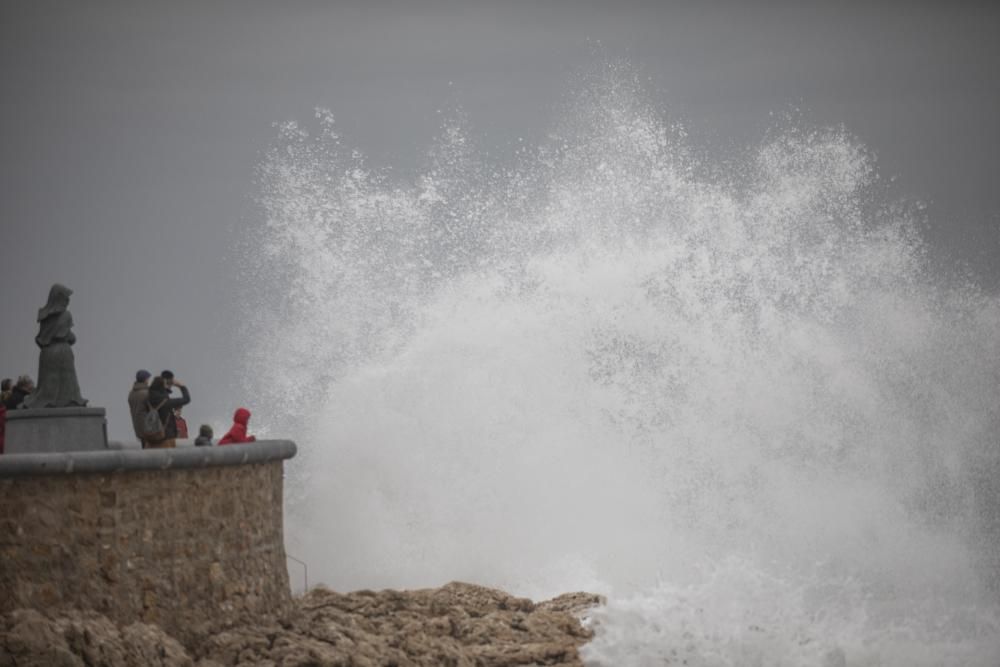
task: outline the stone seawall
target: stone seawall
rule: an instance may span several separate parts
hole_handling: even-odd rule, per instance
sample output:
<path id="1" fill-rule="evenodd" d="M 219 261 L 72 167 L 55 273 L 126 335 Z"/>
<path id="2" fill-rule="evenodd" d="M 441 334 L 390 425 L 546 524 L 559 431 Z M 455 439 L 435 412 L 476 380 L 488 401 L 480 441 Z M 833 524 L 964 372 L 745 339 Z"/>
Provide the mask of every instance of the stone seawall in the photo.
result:
<path id="1" fill-rule="evenodd" d="M 148 451 L 0 456 L 0 613 L 18 608 L 53 609 L 93 609 L 122 624 L 140 621 L 155 624 L 181 640 L 202 636 L 218 627 L 286 608 L 290 599 L 283 540 L 283 459 L 295 454 L 293 442 L 274 441 L 229 447 Z"/>

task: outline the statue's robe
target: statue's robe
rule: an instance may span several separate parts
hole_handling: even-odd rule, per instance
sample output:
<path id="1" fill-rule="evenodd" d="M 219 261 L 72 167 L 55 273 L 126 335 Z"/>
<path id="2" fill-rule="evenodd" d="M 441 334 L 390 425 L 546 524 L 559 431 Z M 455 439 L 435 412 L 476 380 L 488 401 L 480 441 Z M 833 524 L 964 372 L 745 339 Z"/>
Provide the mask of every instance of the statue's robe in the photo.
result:
<path id="1" fill-rule="evenodd" d="M 73 323 L 71 314 L 66 310 L 52 314 L 42 320 L 36 342 L 40 348 L 37 389 L 24 400 L 24 408 L 36 408 L 86 406 L 87 401 L 81 397 L 80 390 L 75 368 L 75 359 L 71 346 L 76 340 L 72 330 Z"/>

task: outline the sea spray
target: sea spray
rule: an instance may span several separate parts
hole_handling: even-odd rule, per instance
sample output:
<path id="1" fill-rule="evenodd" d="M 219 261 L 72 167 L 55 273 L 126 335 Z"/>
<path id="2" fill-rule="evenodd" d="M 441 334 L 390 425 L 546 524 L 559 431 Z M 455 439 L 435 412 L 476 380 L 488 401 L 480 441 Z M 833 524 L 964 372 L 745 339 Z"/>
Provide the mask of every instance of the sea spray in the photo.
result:
<path id="1" fill-rule="evenodd" d="M 422 175 L 405 182 L 367 166 L 362 155 L 343 145 L 330 113 L 319 109 L 314 129 L 286 122 L 259 166 L 262 221 L 247 263 L 247 378 L 270 411 L 271 425 L 299 441 L 301 453 L 290 475 L 289 545 L 317 577 L 337 589 L 425 586 L 461 578 L 536 597 L 581 588 L 609 594 L 609 604 L 592 616 L 598 634 L 584 654 L 592 664 L 873 664 L 995 664 L 1000 648 L 995 590 L 997 559 L 996 459 L 1000 401 L 1000 300 L 932 270 L 915 207 L 888 197 L 869 151 L 843 130 L 781 124 L 747 159 L 721 166 L 696 159 L 682 128 L 664 121 L 627 74 L 613 71 L 581 88 L 546 141 L 501 164 L 490 162 L 461 117 L 445 127 Z"/>

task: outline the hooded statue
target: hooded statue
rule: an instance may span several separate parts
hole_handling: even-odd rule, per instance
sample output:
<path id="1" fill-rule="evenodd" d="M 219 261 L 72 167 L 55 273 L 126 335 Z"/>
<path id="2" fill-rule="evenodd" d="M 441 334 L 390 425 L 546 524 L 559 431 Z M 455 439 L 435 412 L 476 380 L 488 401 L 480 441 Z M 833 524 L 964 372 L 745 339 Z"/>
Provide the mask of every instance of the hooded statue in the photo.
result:
<path id="1" fill-rule="evenodd" d="M 88 402 L 81 397 L 75 366 L 75 359 L 71 347 L 77 339 L 72 331 L 73 323 L 71 313 L 67 310 L 72 290 L 60 284 L 56 284 L 51 287 L 47 304 L 39 310 L 37 321 L 41 324 L 35 340 L 40 349 L 37 389 L 25 399 L 23 406 L 27 408 L 85 406 Z"/>

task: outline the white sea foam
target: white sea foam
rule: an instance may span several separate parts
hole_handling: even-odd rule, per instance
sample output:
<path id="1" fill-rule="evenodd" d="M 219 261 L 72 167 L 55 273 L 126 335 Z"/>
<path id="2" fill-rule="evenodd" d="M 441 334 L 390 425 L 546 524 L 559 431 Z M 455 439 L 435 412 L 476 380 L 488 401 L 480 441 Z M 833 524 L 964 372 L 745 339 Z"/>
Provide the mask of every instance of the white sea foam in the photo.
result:
<path id="1" fill-rule="evenodd" d="M 608 604 L 590 616 L 597 633 L 584 656 L 600 665 L 884 665 L 997 664 L 999 653 L 997 427 L 1000 422 L 1000 300 L 931 270 L 915 207 L 888 199 L 868 150 L 842 130 L 779 126 L 750 157 L 725 167 L 695 159 L 684 133 L 649 106 L 627 72 L 614 68 L 582 87 L 544 145 L 518 154 L 515 167 L 490 164 L 460 121 L 446 126 L 422 176 L 406 184 L 366 167 L 363 157 L 342 145 L 329 112 L 318 111 L 315 130 L 286 123 L 259 168 L 263 222 L 247 252 L 248 380 L 270 411 L 266 421 L 301 444 L 289 481 L 288 537 L 291 553 L 309 562 L 311 575 L 336 588 L 434 586 L 458 578 L 537 597 L 580 588 L 608 594 Z"/>

